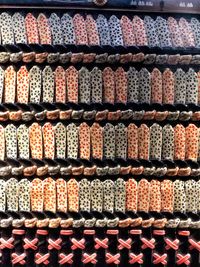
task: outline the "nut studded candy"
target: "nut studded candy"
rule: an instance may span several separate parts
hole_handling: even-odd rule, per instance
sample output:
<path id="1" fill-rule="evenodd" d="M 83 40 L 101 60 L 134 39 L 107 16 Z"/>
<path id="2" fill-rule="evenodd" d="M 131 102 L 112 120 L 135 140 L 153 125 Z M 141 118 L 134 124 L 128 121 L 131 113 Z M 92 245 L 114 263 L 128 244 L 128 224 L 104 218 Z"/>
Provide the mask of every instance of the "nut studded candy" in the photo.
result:
<path id="1" fill-rule="evenodd" d="M 107 0 L 93 0 L 93 3 L 98 6 L 102 6 L 106 4 L 107 2 Z"/>

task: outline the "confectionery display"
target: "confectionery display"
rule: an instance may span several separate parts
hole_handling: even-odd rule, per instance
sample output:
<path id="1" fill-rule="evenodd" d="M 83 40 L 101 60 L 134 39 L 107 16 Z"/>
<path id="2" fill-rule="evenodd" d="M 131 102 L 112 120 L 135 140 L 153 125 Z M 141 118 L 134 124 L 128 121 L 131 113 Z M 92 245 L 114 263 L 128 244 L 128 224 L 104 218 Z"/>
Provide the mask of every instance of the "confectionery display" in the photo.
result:
<path id="1" fill-rule="evenodd" d="M 38 267 L 50 266 L 55 267 L 154 267 L 199 267 L 200 261 L 200 96 L 200 19 L 198 14 L 154 12 L 135 9 L 109 8 L 109 1 L 92 1 L 95 8 L 88 8 L 81 3 L 82 10 L 77 4 L 66 9 L 62 3 L 53 10 L 52 6 L 28 8 L 2 8 L 0 15 L 0 266 L 21 267 L 19 266 Z M 151 4 L 145 2 L 143 8 Z M 141 2 L 134 5 L 142 6 Z"/>
<path id="2" fill-rule="evenodd" d="M 137 212 L 195 212 L 200 211 L 200 207 L 199 203 L 196 199 L 196 195 L 199 194 L 200 182 L 192 179 L 187 181 L 177 180 L 172 181 L 168 179 L 160 180 L 151 179 L 150 183 L 147 179 L 142 179 L 138 182 L 131 178 L 126 181 L 121 178 L 117 178 L 115 182 L 110 179 L 102 181 L 98 178 L 91 181 L 86 178 L 82 179 L 78 182 L 76 179 L 72 178 L 67 181 L 63 178 L 55 179 L 48 177 L 43 180 L 35 177 L 31 182 L 26 178 L 19 180 L 12 178 L 6 181 L 0 179 L 1 189 L 1 201 L 0 205 L 2 211 L 8 210 L 19 211 L 34 211 L 71 212 L 93 211 L 104 212 L 123 212 L 128 211 Z"/>
<path id="3" fill-rule="evenodd" d="M 133 66 L 126 70 L 120 66 L 115 70 L 109 67 L 101 69 L 96 67 L 90 70 L 86 67 L 82 67 L 78 70 L 73 65 L 65 70 L 61 65 L 54 69 L 47 65 L 43 69 L 39 66 L 33 66 L 29 71 L 25 65 L 16 70 L 13 66 L 6 67 L 5 71 L 2 67 L 0 70 L 1 80 L 6 82 L 1 84 L 1 96 L 0 98 L 2 103 L 26 103 L 30 102 L 34 103 L 47 102 L 51 103 L 55 102 L 68 103 L 84 103 L 88 104 L 95 103 L 121 103 L 125 104 L 129 103 L 174 104 L 193 104 L 197 105 L 200 101 L 200 94 L 199 90 L 200 82 L 200 72 L 190 68 L 186 72 L 178 67 L 175 72 L 167 68 L 162 72 L 156 68 L 149 72 L 145 67 L 137 71 Z"/>
<path id="4" fill-rule="evenodd" d="M 7 158 L 11 158 L 15 159 L 20 158 L 27 159 L 31 158 L 36 159 L 43 159 L 43 157 L 51 159 L 58 158 L 84 159 L 88 160 L 97 159 L 112 159 L 119 158 L 123 159 L 166 160 L 190 160 L 197 161 L 200 157 L 200 129 L 195 125 L 191 123 L 186 127 L 178 123 L 174 128 L 169 123 L 163 127 L 156 123 L 152 124 L 149 128 L 147 124 L 141 124 L 139 127 L 132 123 L 126 127 L 122 122 L 115 125 L 107 122 L 103 127 L 98 123 L 93 123 L 91 127 L 85 122 L 80 124 L 70 123 L 67 126 L 60 122 L 56 124 L 45 122 L 42 127 L 39 123 L 34 123 L 27 127 L 24 123 L 17 127 L 12 124 L 8 124 L 5 128 L 1 125 L 0 130 L 1 142 L 0 159 L 3 160 Z"/>
<path id="5" fill-rule="evenodd" d="M 29 12 L 25 16 L 17 12 L 11 15 L 9 13 L 3 12 L 0 17 L 1 33 L 1 44 L 16 44 L 20 43 L 29 44 L 51 44 L 56 45 L 61 44 L 88 45 L 92 46 L 96 45 L 131 46 L 138 45 L 136 46 L 165 47 L 199 47 L 200 43 L 199 34 L 199 27 L 200 23 L 198 19 L 193 16 L 189 21 L 183 17 L 177 19 L 170 16 L 166 19 L 160 16 L 153 18 L 149 16 L 142 18 L 137 15 L 131 17 L 123 15 L 119 17 L 114 14 L 110 16 L 99 14 L 94 18 L 91 14 L 84 14 L 76 13 L 72 15 L 65 13 L 61 16 L 55 13 L 51 13 L 47 15 L 40 13 L 35 15 Z"/>

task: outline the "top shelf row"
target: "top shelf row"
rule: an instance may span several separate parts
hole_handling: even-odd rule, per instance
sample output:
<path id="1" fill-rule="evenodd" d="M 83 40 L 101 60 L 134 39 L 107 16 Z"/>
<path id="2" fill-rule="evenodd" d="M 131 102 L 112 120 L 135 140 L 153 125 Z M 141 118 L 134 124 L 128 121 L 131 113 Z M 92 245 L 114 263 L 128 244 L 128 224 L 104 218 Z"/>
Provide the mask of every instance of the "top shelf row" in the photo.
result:
<path id="1" fill-rule="evenodd" d="M 178 19 L 171 17 L 165 18 L 158 16 L 154 19 L 149 16 L 140 17 L 136 15 L 132 17 L 122 16 L 118 17 L 114 15 L 109 16 L 100 14 L 93 16 L 90 14 L 76 14 L 72 16 L 66 13 L 59 17 L 55 12 L 48 15 L 41 13 L 34 16 L 31 12 L 24 15 L 18 12 L 12 14 L 4 12 L 0 14 L 0 32 L 1 38 L 0 42 L 2 45 L 11 44 L 38 44 L 59 45 L 63 44 L 72 45 L 78 45 L 101 46 L 109 45 L 114 46 L 123 46 L 127 47 L 134 46 L 158 47 L 163 48 L 167 47 L 180 48 L 200 48 L 200 21 L 193 16 L 189 21 L 182 17 Z"/>

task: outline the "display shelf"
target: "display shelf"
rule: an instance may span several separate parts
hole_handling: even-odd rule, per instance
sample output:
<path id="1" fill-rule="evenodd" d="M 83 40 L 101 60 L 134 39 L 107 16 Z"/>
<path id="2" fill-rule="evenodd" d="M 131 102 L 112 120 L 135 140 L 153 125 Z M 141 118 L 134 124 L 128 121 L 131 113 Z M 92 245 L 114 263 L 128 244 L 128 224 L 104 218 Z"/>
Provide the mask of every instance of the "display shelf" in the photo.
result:
<path id="1" fill-rule="evenodd" d="M 135 267 L 164 266 L 168 267 L 183 266 L 199 267 L 200 191 L 199 133 L 200 109 L 200 71 L 200 31 L 199 8 L 196 2 L 183 4 L 178 1 L 109 1 L 100 8 L 91 1 L 30 1 L 25 4 L 17 0 L 11 5 L 0 0 L 0 30 L 1 34 L 0 57 L 0 87 L 1 93 L 0 116 L 0 259 L 2 267 L 19 266 L 103 267 Z M 130 86 L 136 79 L 127 78 L 130 70 L 138 72 L 139 87 Z M 110 34 L 106 46 L 101 35 L 106 30 Z M 164 84 L 163 73 L 167 69 L 171 76 Z M 103 15 L 104 24 L 97 27 L 98 15 Z M 95 69 L 100 73 L 100 79 L 91 72 Z M 102 76 L 105 69 L 109 70 L 106 78 Z M 90 89 L 92 83 L 99 85 Z M 67 76 L 69 70 L 71 75 Z"/>

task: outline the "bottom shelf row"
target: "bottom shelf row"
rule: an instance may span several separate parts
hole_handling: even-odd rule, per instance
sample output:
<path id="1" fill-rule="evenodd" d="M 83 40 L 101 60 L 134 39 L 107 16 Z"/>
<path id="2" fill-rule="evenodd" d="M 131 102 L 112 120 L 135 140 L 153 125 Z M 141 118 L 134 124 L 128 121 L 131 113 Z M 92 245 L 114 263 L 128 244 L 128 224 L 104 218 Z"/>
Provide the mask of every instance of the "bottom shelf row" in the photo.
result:
<path id="1" fill-rule="evenodd" d="M 144 213 L 138 214 L 130 213 L 129 219 L 126 214 L 118 213 L 120 218 L 116 219 L 113 214 L 93 212 L 94 219 L 92 224 L 87 212 L 81 215 L 77 213 L 64 213 L 54 214 L 50 212 L 40 213 L 42 212 L 23 212 L 19 213 L 13 212 L 0 212 L 0 237 L 1 260 L 2 266 L 47 266 L 84 266 L 89 264 L 89 266 L 127 266 L 177 266 L 188 266 L 199 267 L 200 239 L 199 233 L 200 225 L 200 217 L 196 214 L 166 214 L 165 217 L 160 214 L 154 214 L 154 218 Z"/>

